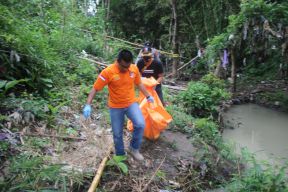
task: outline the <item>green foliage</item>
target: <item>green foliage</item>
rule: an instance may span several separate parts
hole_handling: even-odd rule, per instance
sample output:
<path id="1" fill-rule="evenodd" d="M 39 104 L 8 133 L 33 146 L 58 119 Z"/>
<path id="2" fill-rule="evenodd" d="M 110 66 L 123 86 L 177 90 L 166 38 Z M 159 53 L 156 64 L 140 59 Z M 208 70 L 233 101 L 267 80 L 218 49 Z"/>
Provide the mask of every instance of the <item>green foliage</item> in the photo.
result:
<path id="1" fill-rule="evenodd" d="M 240 12 L 229 16 L 229 24 L 224 32 L 212 38 L 208 43 L 205 57 L 210 65 L 214 64 L 216 60 L 220 59 L 220 54 L 224 48 L 228 49 L 233 48 L 235 52 L 236 63 L 238 68 L 244 68 L 243 72 L 247 75 L 252 77 L 259 76 L 266 78 L 275 78 L 279 69 L 279 63 L 283 63 L 287 65 L 286 59 L 281 54 L 281 45 L 285 42 L 284 38 L 277 37 L 264 29 L 264 21 L 267 20 L 272 30 L 281 33 L 285 33 L 283 29 L 281 30 L 275 27 L 280 24 L 284 26 L 288 25 L 288 6 L 287 2 L 272 3 L 272 2 L 263 0 L 247 1 L 241 1 Z M 244 58 L 246 62 L 243 62 Z"/>
<path id="2" fill-rule="evenodd" d="M 198 137 L 199 137 L 205 141 L 206 143 L 213 144 L 216 142 L 218 145 L 219 141 L 218 141 L 221 137 L 221 136 L 218 129 L 218 125 L 214 122 L 206 118 L 201 118 L 203 119 L 197 119 L 195 122 L 195 128 L 194 130 Z"/>
<path id="3" fill-rule="evenodd" d="M 19 155 L 13 158 L 10 165 L 9 170 L 9 176 L 4 182 L 0 182 L 0 187 L 2 191 L 11 191 L 28 190 L 41 191 L 45 189 L 53 189 L 53 184 L 56 182 L 61 182 L 62 178 L 60 171 L 61 166 L 57 165 L 47 165 L 43 158 L 30 156 L 26 154 L 27 155 Z"/>
<path id="4" fill-rule="evenodd" d="M 210 74 L 203 79 L 203 82 L 190 82 L 188 85 L 188 89 L 177 96 L 180 102 L 186 109 L 188 113 L 194 115 L 192 116 L 197 116 L 201 117 L 208 116 L 212 113 L 217 111 L 216 110 L 217 106 L 219 105 L 221 100 L 229 99 L 230 95 L 225 89 L 217 87 L 218 85 L 223 86 L 223 85 L 222 81 L 212 77 Z M 206 82 L 210 84 L 203 83 Z"/>
<path id="5" fill-rule="evenodd" d="M 208 68 L 206 60 L 202 58 L 198 59 L 197 58 L 196 64 L 191 68 L 196 70 L 194 71 L 198 74 L 206 74 L 208 69 L 206 68 Z"/>
<path id="6" fill-rule="evenodd" d="M 0 159 L 1 159 L 6 156 L 9 151 L 9 149 L 10 145 L 9 142 L 5 141 L 1 141 L 0 144 Z"/>
<path id="7" fill-rule="evenodd" d="M 215 122 L 208 118 L 202 118 L 194 120 L 194 126 L 192 136 L 193 145 L 198 147 L 194 155 L 194 163 L 192 167 L 187 170 L 188 174 L 183 178 L 183 190 L 188 191 L 205 191 L 208 189 L 214 189 L 219 187 L 219 185 L 224 185 L 231 179 L 233 175 L 236 171 L 237 165 L 235 153 L 228 147 L 224 144 L 220 133 L 218 129 L 220 127 Z M 229 158 L 227 154 L 231 154 Z"/>
<path id="8" fill-rule="evenodd" d="M 166 180 L 166 173 L 160 170 L 159 169 L 156 173 L 156 177 L 163 180 Z"/>
<path id="9" fill-rule="evenodd" d="M 67 172 L 62 169 L 62 165 L 48 163 L 47 157 L 35 155 L 37 153 L 31 154 L 27 150 L 27 152 L 11 157 L 8 169 L 4 179 L 0 181 L 0 192 L 33 191 L 42 191 L 40 192 L 49 191 L 72 191 L 72 187 L 75 191 L 79 191 L 79 186 L 83 185 L 83 181 L 84 179 L 82 174 L 78 172 L 73 171 Z M 73 180 L 73 186 L 70 185 Z"/>
<path id="10" fill-rule="evenodd" d="M 42 138 L 32 137 L 28 139 L 27 140 L 27 141 L 25 145 L 26 146 L 32 148 L 36 151 L 40 151 L 44 148 L 49 146 L 51 143 L 52 142 L 48 139 L 46 138 Z"/>
<path id="11" fill-rule="evenodd" d="M 111 167 L 115 166 L 119 168 L 124 174 L 128 174 L 128 167 L 123 161 L 127 160 L 127 156 L 126 155 L 120 156 L 114 155 L 116 156 L 111 157 L 113 158 L 111 159 L 107 162 L 107 166 L 113 166 Z"/>
<path id="12" fill-rule="evenodd" d="M 135 41 L 143 43 L 143 41 L 151 41 L 155 47 L 159 47 L 161 44 L 161 48 L 171 50 L 171 25 L 173 21 L 171 2 L 167 0 L 156 1 L 148 0 L 143 0 L 135 2 L 130 0 L 119 1 L 113 0 L 110 6 L 110 19 L 112 23 L 108 28 L 120 36 Z M 213 1 L 205 0 L 197 0 L 192 2 L 188 0 L 177 1 L 177 17 L 178 23 L 177 27 L 180 50 L 182 50 L 184 56 L 189 58 L 196 55 L 197 49 L 195 42 L 196 36 L 199 36 L 200 42 L 204 42 L 215 35 L 220 34 L 227 25 L 229 15 L 238 11 L 239 7 L 239 0 L 235 1 L 229 0 L 224 1 L 218 0 Z"/>
<path id="13" fill-rule="evenodd" d="M 210 73 L 206 75 L 201 78 L 201 82 L 202 82 L 208 85 L 209 87 L 214 88 L 218 88 L 223 89 L 225 88 L 225 84 L 224 80 L 222 80 L 215 76 L 214 74 Z"/>
<path id="14" fill-rule="evenodd" d="M 47 113 L 49 109 L 47 107 L 48 103 L 49 102 L 45 100 L 40 98 L 36 98 L 32 96 L 31 97 L 21 98 L 23 99 L 17 98 L 10 98 L 4 99 L 0 105 L 0 107 L 11 109 L 17 108 L 19 110 L 30 111 L 37 117 L 42 118 L 46 117 Z"/>
<path id="15" fill-rule="evenodd" d="M 275 102 L 279 102 L 279 105 L 286 111 L 288 111 L 288 96 L 286 92 L 284 91 L 278 91 L 276 92 L 263 92 L 256 95 L 256 100 L 260 100 L 258 101 L 261 102 L 265 101 L 270 104 L 273 105 L 275 105 Z"/>
<path id="16" fill-rule="evenodd" d="M 249 168 L 242 174 L 238 174 L 233 178 L 231 183 L 227 185 L 226 190 L 235 192 L 254 191 L 265 191 L 272 192 L 277 191 L 282 192 L 286 192 L 288 189 L 287 169 L 287 165 L 282 166 L 274 165 L 267 163 L 266 164 L 260 163 L 256 160 L 254 155 L 249 153 L 246 148 L 242 150 L 242 155 L 245 159 L 248 164 L 249 162 Z"/>
<path id="17" fill-rule="evenodd" d="M 0 40 L 1 44 L 0 59 L 3 65 L 2 68 L 7 73 L 1 73 L 0 78 L 5 80 L 24 79 L 30 79 L 25 84 L 28 89 L 37 90 L 42 94 L 53 87 L 67 85 L 72 82 L 82 83 L 84 81 L 90 81 L 95 79 L 95 67 L 79 59 L 80 51 L 85 50 L 98 56 L 103 56 L 102 46 L 105 44 L 101 35 L 104 29 L 103 19 L 104 15 L 103 11 L 99 8 L 96 16 L 92 17 L 86 17 L 77 7 L 73 6 L 73 2 L 49 0 L 44 2 L 40 1 L 18 2 L 10 0 L 0 5 Z M 85 32 L 83 29 L 99 34 L 97 38 L 93 39 L 90 33 Z"/>
<path id="18" fill-rule="evenodd" d="M 0 122 L 4 120 L 7 120 L 8 118 L 8 117 L 4 115 L 0 115 Z"/>
<path id="19" fill-rule="evenodd" d="M 0 80 L 0 92 L 4 91 L 2 92 L 4 92 L 4 94 L 10 89 L 14 87 L 18 84 L 23 82 L 27 82 L 29 80 L 27 79 L 22 79 L 18 80 L 14 80 L 10 81 Z M 2 88 L 3 90 L 1 90 Z"/>
<path id="20" fill-rule="evenodd" d="M 111 28 L 120 35 L 124 35 L 125 37 L 137 40 L 140 38 L 144 40 L 153 40 L 159 37 L 167 31 L 167 23 L 169 23 L 169 16 L 170 12 L 169 7 L 169 2 L 164 0 L 165 1 L 157 1 L 157 2 L 149 0 L 150 1 L 139 1 L 135 2 L 130 0 L 119 1 L 113 0 L 110 5 L 111 11 L 111 18 L 112 25 L 109 27 Z M 163 18 L 161 19 L 154 19 L 156 18 Z M 164 18 L 161 17 L 164 16 Z M 133 23 L 133 25 L 130 24 Z"/>
<path id="21" fill-rule="evenodd" d="M 173 117 L 173 121 L 169 124 L 169 126 L 171 129 L 179 131 L 184 133 L 188 133 L 188 134 L 192 132 L 193 122 L 194 118 L 190 115 L 186 113 L 185 112 L 184 110 L 179 107 L 178 107 L 174 105 L 170 105 L 166 107 L 166 109 L 171 116 Z"/>

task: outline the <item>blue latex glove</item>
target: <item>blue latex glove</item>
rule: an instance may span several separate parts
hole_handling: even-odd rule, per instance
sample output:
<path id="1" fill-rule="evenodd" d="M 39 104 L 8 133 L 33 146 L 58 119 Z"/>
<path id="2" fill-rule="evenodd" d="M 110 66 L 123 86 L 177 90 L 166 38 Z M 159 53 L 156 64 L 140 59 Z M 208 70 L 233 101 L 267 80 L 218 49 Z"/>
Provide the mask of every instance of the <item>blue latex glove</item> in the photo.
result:
<path id="1" fill-rule="evenodd" d="M 92 105 L 86 104 L 83 110 L 83 116 L 87 119 L 89 117 L 90 117 L 92 109 L 91 106 Z"/>
<path id="2" fill-rule="evenodd" d="M 154 99 L 153 96 L 149 96 L 147 97 L 146 98 L 149 103 L 154 103 Z"/>

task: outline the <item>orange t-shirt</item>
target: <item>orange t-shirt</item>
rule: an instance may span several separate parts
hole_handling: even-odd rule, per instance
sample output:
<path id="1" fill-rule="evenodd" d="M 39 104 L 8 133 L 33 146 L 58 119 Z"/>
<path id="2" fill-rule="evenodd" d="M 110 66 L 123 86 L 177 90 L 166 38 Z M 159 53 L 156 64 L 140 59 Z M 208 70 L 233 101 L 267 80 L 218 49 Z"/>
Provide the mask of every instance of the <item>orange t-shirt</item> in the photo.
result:
<path id="1" fill-rule="evenodd" d="M 93 86 L 96 91 L 98 91 L 102 90 L 105 85 L 108 85 L 109 95 L 109 97 L 108 106 L 112 108 L 123 108 L 127 107 L 133 103 L 138 101 L 135 95 L 135 93 L 134 84 L 139 85 L 141 82 L 141 76 L 139 71 L 136 65 L 132 64 L 130 65 L 129 69 L 125 72 L 120 72 L 117 61 L 115 61 L 115 62 L 103 70 L 99 75 Z"/>

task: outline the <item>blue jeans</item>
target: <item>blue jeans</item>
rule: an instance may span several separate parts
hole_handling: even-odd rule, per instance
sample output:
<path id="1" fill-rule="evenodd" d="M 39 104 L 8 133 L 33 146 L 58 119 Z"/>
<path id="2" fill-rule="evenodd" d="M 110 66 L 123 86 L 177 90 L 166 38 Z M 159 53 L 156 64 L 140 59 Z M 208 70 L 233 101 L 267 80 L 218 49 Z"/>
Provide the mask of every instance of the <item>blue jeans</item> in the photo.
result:
<path id="1" fill-rule="evenodd" d="M 112 127 L 115 150 L 116 155 L 125 155 L 123 139 L 123 127 L 125 119 L 125 115 L 132 121 L 134 130 L 132 135 L 132 139 L 130 145 L 133 149 L 138 150 L 140 149 L 140 146 L 142 142 L 143 133 L 145 126 L 145 122 L 141 111 L 139 107 L 138 103 L 134 103 L 129 106 L 130 107 L 124 108 L 110 108 L 110 115 Z"/>

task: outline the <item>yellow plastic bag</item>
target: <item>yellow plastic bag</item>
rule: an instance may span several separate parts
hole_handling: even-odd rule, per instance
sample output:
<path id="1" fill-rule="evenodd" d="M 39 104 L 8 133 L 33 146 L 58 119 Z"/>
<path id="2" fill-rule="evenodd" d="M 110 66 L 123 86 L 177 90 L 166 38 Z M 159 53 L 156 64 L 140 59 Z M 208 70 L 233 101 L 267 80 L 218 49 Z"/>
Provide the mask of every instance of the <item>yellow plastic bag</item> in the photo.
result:
<path id="1" fill-rule="evenodd" d="M 172 117 L 171 116 L 164 108 L 161 101 L 158 96 L 156 90 L 155 92 L 154 87 L 159 83 L 152 77 L 150 78 L 142 78 L 142 82 L 145 86 L 147 90 L 154 98 L 154 103 L 148 103 L 145 96 L 144 96 L 141 92 L 139 96 L 140 108 L 142 112 L 145 122 L 144 137 L 151 140 L 155 140 L 155 139 L 159 138 L 161 131 L 165 130 L 170 122 L 172 121 Z M 132 123 L 129 119 L 127 125 L 128 130 L 133 131 L 133 125 Z"/>

